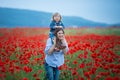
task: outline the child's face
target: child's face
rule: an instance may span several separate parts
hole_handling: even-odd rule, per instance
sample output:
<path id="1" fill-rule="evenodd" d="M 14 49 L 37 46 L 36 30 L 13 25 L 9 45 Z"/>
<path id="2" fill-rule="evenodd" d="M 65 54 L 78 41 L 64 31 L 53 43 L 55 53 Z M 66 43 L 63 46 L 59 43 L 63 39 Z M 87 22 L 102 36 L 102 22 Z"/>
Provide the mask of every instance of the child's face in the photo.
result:
<path id="1" fill-rule="evenodd" d="M 56 22 L 60 21 L 60 15 L 57 15 L 53 17 L 53 20 L 57 21 Z"/>

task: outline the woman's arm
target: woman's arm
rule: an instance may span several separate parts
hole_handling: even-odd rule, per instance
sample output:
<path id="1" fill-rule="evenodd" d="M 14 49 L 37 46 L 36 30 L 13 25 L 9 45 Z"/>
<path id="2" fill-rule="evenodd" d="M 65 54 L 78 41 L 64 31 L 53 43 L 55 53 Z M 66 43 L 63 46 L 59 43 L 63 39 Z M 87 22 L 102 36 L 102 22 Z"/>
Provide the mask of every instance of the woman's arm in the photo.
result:
<path id="1" fill-rule="evenodd" d="M 55 47 L 55 45 L 54 43 L 50 49 L 49 48 L 48 54 L 50 54 L 54 51 Z"/>
<path id="2" fill-rule="evenodd" d="M 65 54 L 67 53 L 66 48 L 63 49 L 63 50 L 64 55 Z"/>
<path id="3" fill-rule="evenodd" d="M 53 44 L 51 48 L 49 49 L 48 54 L 50 54 L 54 51 L 56 44 L 56 37 L 54 37 Z"/>
<path id="4" fill-rule="evenodd" d="M 68 46 L 65 38 L 62 40 L 62 45 L 67 47 L 63 48 L 65 49 L 62 49 L 64 54 L 67 53 L 68 49 L 67 51 Z"/>

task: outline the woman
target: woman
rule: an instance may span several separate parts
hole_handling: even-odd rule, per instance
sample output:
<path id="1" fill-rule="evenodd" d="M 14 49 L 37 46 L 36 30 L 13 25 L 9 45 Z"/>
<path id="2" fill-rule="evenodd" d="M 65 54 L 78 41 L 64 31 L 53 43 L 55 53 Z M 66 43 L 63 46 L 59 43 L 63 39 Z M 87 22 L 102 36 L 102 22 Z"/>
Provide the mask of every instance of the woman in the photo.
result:
<path id="1" fill-rule="evenodd" d="M 52 40 L 49 38 L 47 41 L 46 47 L 45 50 L 45 55 L 46 53 L 45 60 L 45 64 L 44 64 L 46 72 L 46 76 L 48 80 L 58 80 L 59 78 L 60 72 L 58 68 L 60 66 L 64 64 L 64 55 L 68 50 L 68 45 L 64 36 L 64 32 L 62 28 L 57 28 L 54 33 L 55 36 L 52 44 Z"/>

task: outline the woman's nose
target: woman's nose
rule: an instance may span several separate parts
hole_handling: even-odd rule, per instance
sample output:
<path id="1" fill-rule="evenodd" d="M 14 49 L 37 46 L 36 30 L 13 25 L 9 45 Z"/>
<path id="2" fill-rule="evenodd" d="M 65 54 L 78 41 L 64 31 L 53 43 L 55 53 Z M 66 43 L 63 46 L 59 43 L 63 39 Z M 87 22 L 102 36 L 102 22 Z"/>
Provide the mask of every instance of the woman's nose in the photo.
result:
<path id="1" fill-rule="evenodd" d="M 59 34 L 62 36 L 64 34 Z"/>

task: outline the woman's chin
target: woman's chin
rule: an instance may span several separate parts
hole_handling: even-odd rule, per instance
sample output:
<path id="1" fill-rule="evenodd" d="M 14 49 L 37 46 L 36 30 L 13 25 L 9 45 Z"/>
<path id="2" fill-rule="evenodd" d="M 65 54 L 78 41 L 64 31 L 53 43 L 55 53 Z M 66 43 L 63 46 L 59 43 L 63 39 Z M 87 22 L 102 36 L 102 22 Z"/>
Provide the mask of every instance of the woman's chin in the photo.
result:
<path id="1" fill-rule="evenodd" d="M 61 40 L 64 38 L 62 37 L 57 37 Z"/>
<path id="2" fill-rule="evenodd" d="M 59 38 L 61 40 L 64 38 Z"/>

